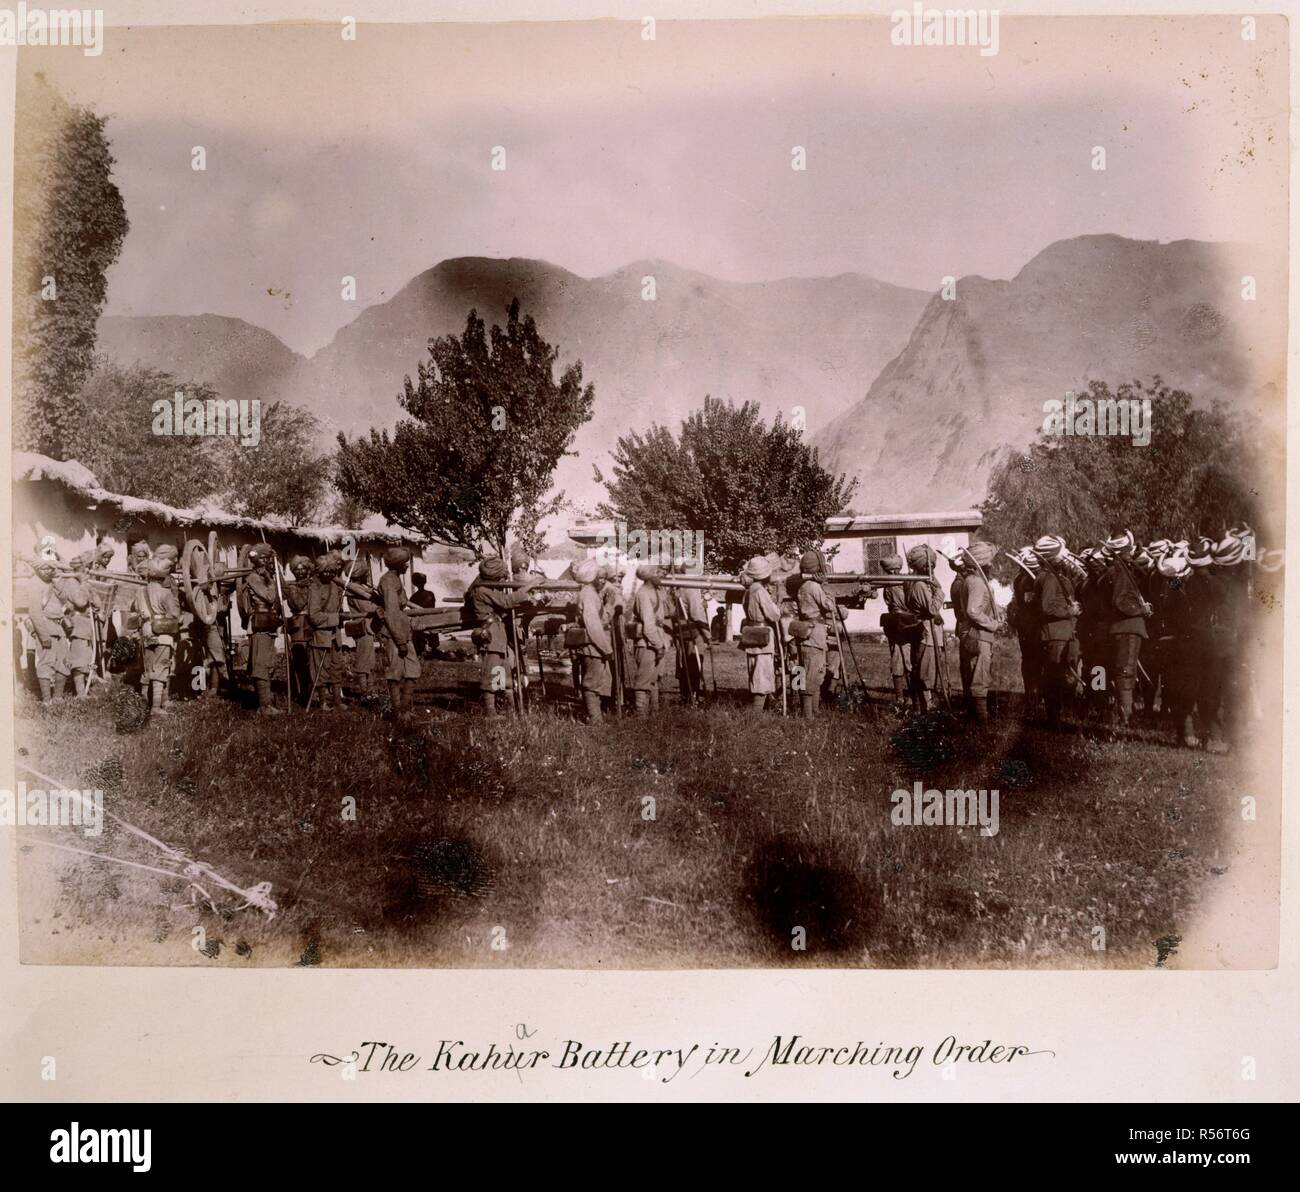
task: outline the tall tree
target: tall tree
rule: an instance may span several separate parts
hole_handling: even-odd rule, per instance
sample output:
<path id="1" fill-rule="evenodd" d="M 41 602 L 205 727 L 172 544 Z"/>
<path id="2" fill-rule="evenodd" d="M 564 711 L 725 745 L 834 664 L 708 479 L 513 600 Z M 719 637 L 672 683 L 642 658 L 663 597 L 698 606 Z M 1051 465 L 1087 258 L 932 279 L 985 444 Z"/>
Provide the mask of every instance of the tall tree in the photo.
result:
<path id="1" fill-rule="evenodd" d="M 20 70 L 16 96 L 14 171 L 14 382 L 15 442 L 22 447 L 65 459 L 83 413 L 81 389 L 93 363 L 97 322 L 106 298 L 106 271 L 117 257 L 129 226 L 122 197 L 112 178 L 113 159 L 105 132 L 105 120 L 86 108 L 68 104 L 38 73 L 30 77 Z"/>
<path id="2" fill-rule="evenodd" d="M 1096 402 L 1118 399 L 1150 402 L 1151 442 L 1140 447 L 1131 436 L 1041 434 L 1025 451 L 1011 451 L 993 471 L 982 510 L 985 538 L 1014 548 L 1047 533 L 1061 534 L 1075 551 L 1093 543 L 1119 525 L 1131 529 L 1140 540 L 1218 535 L 1243 519 L 1271 538 L 1274 528 L 1262 521 L 1268 513 L 1259 496 L 1262 475 L 1258 433 L 1245 417 L 1216 403 L 1200 408 L 1186 391 L 1171 389 L 1157 377 L 1148 382 L 1121 383 L 1115 390 L 1096 380 L 1081 397 Z"/>
<path id="3" fill-rule="evenodd" d="M 218 396 L 208 386 L 180 383 L 173 375 L 141 365 L 122 367 L 100 356 L 81 391 L 85 412 L 66 440 L 70 456 L 85 464 L 108 491 L 192 508 L 222 487 L 222 470 L 217 447 L 208 437 L 164 436 L 152 434 L 154 402 L 172 402 L 176 390 L 183 390 L 186 397 L 203 401 Z"/>
<path id="4" fill-rule="evenodd" d="M 339 434 L 334 481 L 342 495 L 437 543 L 502 553 L 515 538 L 535 545 L 539 520 L 561 508 L 563 492 L 547 497 L 558 460 L 569 450 L 578 427 L 590 419 L 594 401 L 593 385 L 583 385 L 581 362 L 566 367 L 557 381 L 554 375 L 559 349 L 543 340 L 531 316 L 521 318 L 517 298 L 510 305 L 506 327 L 492 326 L 490 336 L 476 310 L 471 310 L 463 334 L 430 339 L 428 361 L 419 363 L 414 385 L 408 375 L 398 402 L 407 415 L 390 434 L 374 430 L 353 442 Z"/>
<path id="5" fill-rule="evenodd" d="M 277 401 L 262 409 L 260 419 L 260 440 L 256 446 L 245 446 L 236 438 L 227 439 L 221 449 L 224 474 L 224 505 L 238 514 L 261 519 L 272 515 L 284 517 L 295 526 L 315 520 L 322 514 L 331 475 L 331 458 L 317 448 L 321 438 L 320 422 L 309 410 Z"/>
<path id="6" fill-rule="evenodd" d="M 706 396 L 703 406 L 682 423 L 679 436 L 657 424 L 646 430 L 618 438 L 610 481 L 596 469 L 596 480 L 606 486 L 610 499 L 599 506 L 600 515 L 623 521 L 631 530 L 691 530 L 704 534 L 706 566 L 734 571 L 756 553 L 800 551 L 822 543 L 825 520 L 846 510 L 857 484 L 821 467 L 817 451 L 803 442 L 801 432 L 778 417 L 769 427 L 754 401 L 736 405 Z"/>

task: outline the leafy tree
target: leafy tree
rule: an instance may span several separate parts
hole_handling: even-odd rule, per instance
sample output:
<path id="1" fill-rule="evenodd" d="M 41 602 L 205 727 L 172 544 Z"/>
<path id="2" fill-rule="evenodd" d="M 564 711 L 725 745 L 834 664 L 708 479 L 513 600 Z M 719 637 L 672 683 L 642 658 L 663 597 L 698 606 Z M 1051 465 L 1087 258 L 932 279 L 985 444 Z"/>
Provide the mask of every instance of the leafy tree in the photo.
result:
<path id="1" fill-rule="evenodd" d="M 206 401 L 217 393 L 204 385 L 184 384 L 168 373 L 141 365 L 122 367 L 100 356 L 78 397 L 85 411 L 67 443 L 68 457 L 78 459 L 94 473 L 102 486 L 110 491 L 191 508 L 220 488 L 222 472 L 218 449 L 207 437 L 162 436 L 152 434 L 154 401 L 172 402 L 175 391 L 183 388 L 186 397 Z"/>
<path id="2" fill-rule="evenodd" d="M 506 327 L 492 326 L 489 338 L 483 320 L 471 309 L 463 335 L 430 339 L 428 361 L 418 364 L 416 384 L 407 376 L 399 403 L 408 416 L 399 421 L 392 435 L 377 431 L 351 442 L 339 434 L 335 482 L 343 496 L 434 542 L 503 554 L 515 538 L 535 547 L 539 521 L 562 507 L 564 493 L 547 496 L 558 460 L 569 451 L 577 428 L 590 419 L 594 400 L 593 385 L 583 386 L 581 362 L 566 367 L 557 382 L 553 373 L 560 350 L 542 339 L 531 316 L 521 319 L 517 298 L 510 305 Z"/>
<path id="3" fill-rule="evenodd" d="M 97 322 L 106 298 L 106 272 L 117 257 L 129 226 L 121 194 L 112 179 L 113 158 L 104 132 L 106 121 L 86 108 L 69 105 L 38 73 L 31 78 L 20 70 L 16 96 L 14 171 L 14 384 L 15 442 L 21 447 L 66 459 L 82 415 L 81 388 L 93 365 Z"/>
<path id="4" fill-rule="evenodd" d="M 1171 389 L 1156 376 L 1148 383 L 1123 383 L 1112 392 L 1106 384 L 1095 380 L 1083 396 L 1093 401 L 1147 399 L 1151 401 L 1151 441 L 1143 447 L 1120 435 L 1040 435 L 1028 449 L 1010 452 L 993 471 L 983 506 L 983 537 L 1014 549 L 1046 533 L 1060 534 L 1076 551 L 1106 536 L 1113 528 L 1128 527 L 1142 542 L 1160 538 L 1218 537 L 1232 525 L 1245 520 L 1266 534 L 1271 528 L 1260 523 L 1266 512 L 1260 499 L 1261 461 L 1256 430 L 1248 420 L 1217 403 L 1197 408 L 1188 392 Z"/>
<path id="5" fill-rule="evenodd" d="M 820 465 L 817 451 L 802 442 L 801 432 L 778 417 L 772 425 L 766 425 L 755 402 L 736 405 L 706 396 L 703 406 L 682 423 L 679 436 L 659 425 L 618 438 L 610 481 L 596 469 L 596 478 L 609 492 L 610 500 L 599 507 L 600 515 L 624 521 L 630 530 L 692 530 L 704 534 L 706 566 L 734 572 L 756 553 L 798 551 L 818 546 L 824 538 L 824 521 L 846 509 L 857 483 L 831 474 Z"/>
<path id="6" fill-rule="evenodd" d="M 261 410 L 260 441 L 256 447 L 244 447 L 237 438 L 227 439 L 221 449 L 226 507 L 241 515 L 258 518 L 274 515 L 286 518 L 293 526 L 311 522 L 321 515 L 330 478 L 330 457 L 317 449 L 321 434 L 320 422 L 309 410 L 277 401 Z"/>

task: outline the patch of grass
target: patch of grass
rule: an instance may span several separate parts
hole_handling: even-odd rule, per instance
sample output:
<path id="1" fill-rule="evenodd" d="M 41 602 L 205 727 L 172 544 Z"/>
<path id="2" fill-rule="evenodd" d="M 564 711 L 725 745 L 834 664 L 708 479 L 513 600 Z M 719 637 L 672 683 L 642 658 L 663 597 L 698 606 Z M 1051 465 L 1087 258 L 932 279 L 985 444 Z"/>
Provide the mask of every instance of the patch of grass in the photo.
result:
<path id="1" fill-rule="evenodd" d="M 661 717 L 581 726 L 554 678 L 550 702 L 525 719 L 493 725 L 447 709 L 465 704 L 464 675 L 436 663 L 423 687 L 423 719 L 408 727 L 356 710 L 260 719 L 225 701 L 191 702 L 124 735 L 121 711 L 135 696 L 109 686 L 88 700 L 22 709 L 18 737 L 32 765 L 70 784 L 102 787 L 108 809 L 245 886 L 268 880 L 281 910 L 272 921 L 219 891 L 216 914 L 181 880 L 35 846 L 22 853 L 23 959 L 152 964 L 658 967 L 780 965 L 1050 967 L 1153 964 L 1187 928 L 1226 840 L 1231 762 L 1138 739 L 1116 742 L 1028 729 L 1007 718 L 979 730 L 942 713 L 903 724 L 882 711 L 828 712 L 812 722 L 748 713 L 742 699 L 689 710 L 669 701 Z M 1000 832 L 893 826 L 890 793 L 920 780 L 927 788 L 1000 789 Z M 47 838 L 154 865 L 151 849 L 113 824 L 94 842 L 69 829 Z M 718 650 L 720 687 L 736 688 L 736 651 Z M 1107 952 L 1092 951 L 1092 930 L 1105 928 Z"/>

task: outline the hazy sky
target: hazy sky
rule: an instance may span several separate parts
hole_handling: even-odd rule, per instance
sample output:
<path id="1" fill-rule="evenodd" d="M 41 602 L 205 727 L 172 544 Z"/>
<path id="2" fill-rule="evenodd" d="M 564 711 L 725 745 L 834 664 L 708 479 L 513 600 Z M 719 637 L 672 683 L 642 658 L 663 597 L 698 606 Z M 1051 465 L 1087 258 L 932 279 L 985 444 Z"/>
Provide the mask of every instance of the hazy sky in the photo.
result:
<path id="1" fill-rule="evenodd" d="M 106 113 L 132 229 L 110 278 L 110 314 L 224 313 L 268 327 L 298 351 L 313 352 L 366 305 L 383 300 L 441 258 L 466 255 L 541 257 L 588 277 L 654 256 L 736 281 L 854 271 L 929 290 L 946 274 L 1010 277 L 1052 240 L 1100 231 L 1147 239 L 1252 239 L 1281 244 L 1285 228 L 1285 26 L 1260 18 L 1257 41 L 1242 41 L 1238 18 L 1013 20 L 1003 16 L 996 57 L 968 48 L 891 46 L 888 19 L 662 23 L 649 43 L 636 23 L 366 26 L 345 42 L 337 24 L 112 30 L 98 59 L 70 49 L 22 51 L 21 69 L 40 70 L 63 92 Z M 340 300 L 340 278 L 357 278 L 357 302 Z M 790 169 L 794 145 L 806 147 L 807 170 Z M 1107 170 L 1091 169 L 1093 146 L 1106 147 Z M 193 146 L 205 147 L 207 170 L 191 169 Z M 507 169 L 491 170 L 493 147 L 505 147 Z"/>

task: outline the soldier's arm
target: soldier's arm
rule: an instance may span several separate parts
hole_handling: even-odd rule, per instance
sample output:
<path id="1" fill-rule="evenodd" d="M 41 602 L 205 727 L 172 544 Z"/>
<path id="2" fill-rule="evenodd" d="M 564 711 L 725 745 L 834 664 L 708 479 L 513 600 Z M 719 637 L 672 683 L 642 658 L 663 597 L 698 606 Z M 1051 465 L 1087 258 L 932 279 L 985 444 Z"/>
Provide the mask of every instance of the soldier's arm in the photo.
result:
<path id="1" fill-rule="evenodd" d="M 971 591 L 968 586 L 966 614 L 967 618 L 978 627 L 995 633 L 1001 626 L 1001 621 L 997 614 L 997 609 L 991 595 L 991 589 L 981 582 Z"/>
<path id="2" fill-rule="evenodd" d="M 636 609 L 638 618 L 641 622 L 646 641 L 655 650 L 667 649 L 667 640 L 658 616 L 658 603 L 652 591 L 644 588 L 638 591 L 636 599 Z"/>
<path id="3" fill-rule="evenodd" d="M 601 653 L 607 655 L 613 653 L 613 644 L 612 639 L 602 620 L 600 599 L 592 594 L 590 598 L 583 599 L 581 609 L 583 627 L 591 644 L 601 651 Z"/>

